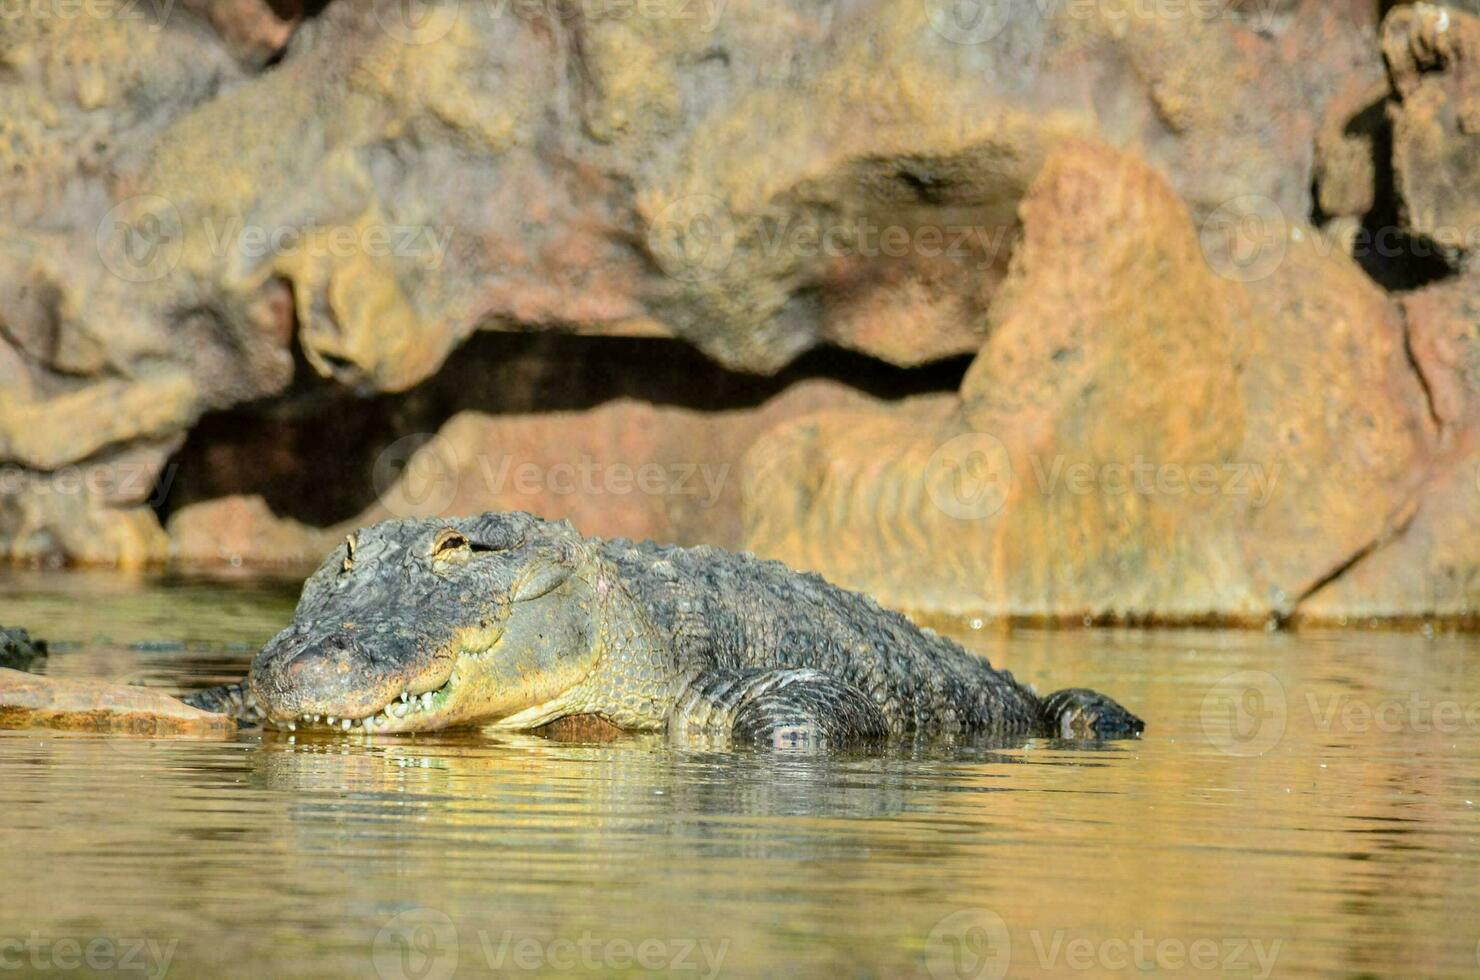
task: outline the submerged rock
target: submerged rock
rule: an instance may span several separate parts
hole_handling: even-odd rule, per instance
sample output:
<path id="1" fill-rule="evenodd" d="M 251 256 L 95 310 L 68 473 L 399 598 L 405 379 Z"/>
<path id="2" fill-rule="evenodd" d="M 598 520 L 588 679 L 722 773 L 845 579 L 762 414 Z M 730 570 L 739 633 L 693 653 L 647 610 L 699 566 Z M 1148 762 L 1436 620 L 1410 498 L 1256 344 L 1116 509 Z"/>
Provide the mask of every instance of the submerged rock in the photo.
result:
<path id="1" fill-rule="evenodd" d="M 80 731 L 111 732 L 145 735 L 227 736 L 236 730 L 235 723 L 228 716 L 201 711 L 158 691 L 89 680 L 65 680 L 0 669 L 0 727 L 18 728 L 39 727 Z"/>

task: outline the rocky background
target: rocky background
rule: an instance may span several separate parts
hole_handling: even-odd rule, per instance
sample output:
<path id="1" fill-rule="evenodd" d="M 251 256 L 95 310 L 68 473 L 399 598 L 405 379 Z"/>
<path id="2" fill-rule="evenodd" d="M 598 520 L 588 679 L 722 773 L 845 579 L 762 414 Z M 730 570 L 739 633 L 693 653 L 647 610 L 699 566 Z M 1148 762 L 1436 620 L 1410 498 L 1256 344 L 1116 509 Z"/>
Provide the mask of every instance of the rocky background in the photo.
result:
<path id="1" fill-rule="evenodd" d="M 350 527 L 379 518 L 517 508 L 570 519 L 584 531 L 752 549 L 922 613 L 1067 621 L 1442 621 L 1475 625 L 1480 606 L 1480 11 L 1353 0 L 448 0 L 329 0 L 27 0 L 0 11 L 0 555 L 36 563 L 297 565 L 312 561 Z"/>

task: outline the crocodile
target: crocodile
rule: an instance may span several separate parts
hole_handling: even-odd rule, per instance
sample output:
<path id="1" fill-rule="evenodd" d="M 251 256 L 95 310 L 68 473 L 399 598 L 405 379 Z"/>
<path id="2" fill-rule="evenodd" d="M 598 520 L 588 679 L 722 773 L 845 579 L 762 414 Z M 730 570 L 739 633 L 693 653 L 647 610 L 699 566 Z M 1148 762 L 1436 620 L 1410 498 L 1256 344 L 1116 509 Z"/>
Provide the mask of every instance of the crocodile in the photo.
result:
<path id="1" fill-rule="evenodd" d="M 864 596 L 777 563 L 720 549 L 583 537 L 570 525 L 519 512 L 500 512 L 459 519 L 386 521 L 354 532 L 307 578 L 292 622 L 257 653 L 245 681 L 189 695 L 188 703 L 276 729 L 399 733 L 475 726 L 508 731 L 539 731 L 561 720 L 590 719 L 623 731 L 665 731 L 676 738 L 701 737 L 734 745 L 823 748 L 898 737 L 1031 736 L 1097 739 L 1139 737 L 1144 723 L 1112 699 L 1082 688 L 1041 696 L 980 656 Z"/>
<path id="2" fill-rule="evenodd" d="M 44 641 L 32 638 L 25 629 L 0 627 L 0 668 L 8 668 L 24 670 L 37 658 L 47 656 L 47 646 Z"/>

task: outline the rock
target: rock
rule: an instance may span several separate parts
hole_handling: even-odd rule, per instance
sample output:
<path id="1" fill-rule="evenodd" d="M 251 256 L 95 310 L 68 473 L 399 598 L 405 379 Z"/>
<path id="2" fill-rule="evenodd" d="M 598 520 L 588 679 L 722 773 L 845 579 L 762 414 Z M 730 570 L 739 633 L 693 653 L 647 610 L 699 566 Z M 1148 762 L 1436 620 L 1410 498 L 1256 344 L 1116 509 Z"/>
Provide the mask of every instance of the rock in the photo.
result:
<path id="1" fill-rule="evenodd" d="M 1457 260 L 1480 249 L 1480 19 L 1452 8 L 1425 4 L 1394 7 L 1383 23 L 1382 44 L 1397 98 L 1392 110 L 1392 164 L 1405 227 L 1448 248 Z"/>
<path id="2" fill-rule="evenodd" d="M 964 381 L 960 406 L 944 418 L 923 419 L 898 410 L 821 414 L 792 422 L 756 444 L 746 461 L 747 547 L 873 593 L 886 603 L 920 611 L 1031 617 L 1254 621 L 1290 614 L 1301 597 L 1402 521 L 1426 462 L 1422 391 L 1405 365 L 1401 324 L 1386 298 L 1335 247 L 1296 225 L 1249 243 L 1226 238 L 1247 225 L 1210 220 L 1199 230 L 1164 180 L 1136 159 L 1094 144 L 1071 144 L 1051 157 L 1022 204 L 1023 240 L 993 311 L 991 334 Z"/>
<path id="3" fill-rule="evenodd" d="M 225 45 L 180 18 L 140 25 L 90 19 L 27 26 L 4 47 L 6 119 L 28 150 L 0 187 L 15 224 L 0 251 L 0 314 L 16 380 L 0 410 L 0 457 L 42 472 L 127 447 L 176 439 L 202 412 L 280 393 L 290 378 L 293 331 L 313 369 L 354 388 L 401 391 L 437 372 L 450 350 L 479 327 L 682 336 L 725 364 L 768 373 L 824 341 L 910 365 L 976 350 L 1012 248 L 1015 206 L 1048 151 L 1067 135 L 1101 132 L 1143 148 L 1200 207 L 1253 192 L 1297 213 L 1309 204 L 1309 147 L 1321 57 L 1289 47 L 1330 18 L 1313 4 L 1283 10 L 1269 24 L 1250 14 L 1124 18 L 1021 1 L 1002 22 L 963 28 L 937 6 L 876 3 L 843 16 L 804 4 L 681 7 L 635 16 L 584 10 L 555 18 L 541 5 L 431 5 L 409 20 L 404 3 L 331 4 L 301 29 L 272 71 L 251 73 L 281 50 L 301 11 L 251 0 L 196 0 L 188 8 L 217 26 Z M 112 524 L 116 516 L 28 501 L 0 536 L 19 558 L 80 557 L 57 524 L 65 516 Z M 148 514 L 130 516 L 145 557 L 158 556 Z M 79 166 L 75 146 L 95 154 Z"/>
<path id="4" fill-rule="evenodd" d="M 33 640 L 25 629 L 0 627 L 0 668 L 19 670 L 25 670 L 35 658 L 47 656 L 47 646 L 44 641 Z"/>
<path id="5" fill-rule="evenodd" d="M 186 507 L 171 518 L 167 526 L 170 555 L 185 564 L 204 564 L 313 566 L 344 536 L 334 531 L 314 528 L 288 518 L 275 515 L 261 496 L 230 496 Z"/>
<path id="6" fill-rule="evenodd" d="M 1284 615 L 1340 563 L 1402 523 L 1426 466 L 1424 425 L 1391 303 L 1307 230 L 1319 143 L 1321 204 L 1348 229 L 1380 202 L 1379 136 L 1359 126 L 1382 83 L 1370 3 L 1291 0 L 1224 5 L 996 4 L 962 20 L 960 4 L 763 2 L 619 5 L 332 3 L 320 9 L 252 0 L 190 0 L 186 15 L 151 24 L 100 18 L 20 22 L 0 51 L 0 474 L 19 488 L 0 495 L 0 552 L 13 559 L 148 563 L 167 559 L 296 562 L 349 522 L 424 507 L 409 479 L 383 481 L 381 503 L 319 524 L 286 519 L 244 487 L 178 510 L 167 538 L 154 514 L 182 436 L 210 412 L 294 397 L 294 346 L 311 372 L 358 393 L 408 392 L 447 372 L 447 356 L 479 329 L 679 338 L 733 369 L 774 374 L 811 347 L 830 344 L 910 367 L 979 352 L 958 404 L 880 406 L 854 395 L 816 402 L 846 421 L 793 422 L 800 401 L 713 418 L 631 401 L 544 415 L 512 404 L 448 405 L 421 457 L 507 458 L 548 474 L 589 457 L 659 466 L 736 460 L 765 424 L 782 427 L 749 478 L 782 509 L 748 518 L 756 539 L 867 580 L 922 562 L 913 601 L 1047 615 Z M 1393 150 L 1401 192 L 1418 221 L 1467 219 L 1467 19 L 1414 6 L 1389 14 L 1383 48 L 1401 100 Z M 676 495 L 470 489 L 460 461 L 447 508 L 525 505 L 599 531 L 738 544 L 743 532 L 734 481 L 707 511 Z M 1140 456 L 1165 466 L 1282 465 L 1278 494 L 1253 504 L 1228 494 L 1030 492 L 1025 475 L 1056 460 L 1099 476 Z M 996 438 L 1018 477 L 1005 502 L 1020 519 L 962 520 L 920 502 L 962 475 L 948 440 L 967 434 Z M 113 474 L 107 486 L 58 493 L 75 468 Z M 870 554 L 829 556 L 851 531 L 882 546 Z M 941 545 L 941 561 L 902 552 L 893 535 Z M 824 507 L 848 509 L 853 491 L 875 501 L 854 517 Z M 1416 177 L 1429 164 L 1448 176 L 1428 188 Z M 998 461 L 994 443 L 961 460 Z"/>
<path id="7" fill-rule="evenodd" d="M 235 722 L 225 715 L 207 713 L 154 690 L 86 680 L 61 680 L 0 668 L 0 728 L 41 728 L 163 736 L 189 735 L 194 736 L 227 737 L 236 730 Z"/>
<path id="8" fill-rule="evenodd" d="M 303 16 L 303 4 L 297 0 L 184 0 L 183 7 L 208 21 L 236 57 L 251 68 L 261 68 L 282 52 Z"/>
<path id="9" fill-rule="evenodd" d="M 1301 615 L 1310 621 L 1335 622 L 1381 618 L 1413 619 L 1442 618 L 1475 624 L 1480 610 L 1480 277 L 1473 275 L 1432 286 L 1408 295 L 1401 300 L 1408 326 L 1409 348 L 1425 383 L 1437 428 L 1436 459 L 1412 518 L 1376 543 L 1360 561 L 1301 607 Z"/>
<path id="10" fill-rule="evenodd" d="M 1333 99 L 1318 136 L 1315 176 L 1321 213 L 1331 218 L 1363 218 L 1377 207 L 1380 189 L 1379 167 L 1389 139 L 1386 105 L 1390 90 L 1387 79 L 1376 80 L 1354 79 Z"/>
<path id="11" fill-rule="evenodd" d="M 551 519 L 568 518 L 588 535 L 738 546 L 741 540 L 739 462 L 753 441 L 783 420 L 825 408 L 873 405 L 876 401 L 835 382 L 815 381 L 794 385 L 756 407 L 711 413 L 620 398 L 588 410 L 495 415 L 467 411 L 454 416 L 430 440 L 406 440 L 389 447 L 375 471 L 380 498 L 365 511 L 321 530 L 273 514 L 261 497 L 231 497 L 188 505 L 171 519 L 168 528 L 175 556 L 193 562 L 227 561 L 251 564 L 313 564 L 353 529 L 385 519 L 460 515 L 493 510 L 526 510 Z"/>

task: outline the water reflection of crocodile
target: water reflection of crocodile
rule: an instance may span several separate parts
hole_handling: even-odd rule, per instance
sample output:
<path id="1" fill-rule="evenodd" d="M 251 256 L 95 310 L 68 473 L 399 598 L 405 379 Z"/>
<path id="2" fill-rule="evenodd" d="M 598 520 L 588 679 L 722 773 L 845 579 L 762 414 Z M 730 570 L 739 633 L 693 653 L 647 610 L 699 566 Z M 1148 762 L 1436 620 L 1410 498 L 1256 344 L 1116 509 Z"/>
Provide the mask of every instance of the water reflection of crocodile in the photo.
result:
<path id="1" fill-rule="evenodd" d="M 905 736 L 980 734 L 1109 738 L 1138 736 L 1144 724 L 1108 697 L 1074 688 L 1041 697 L 1003 670 L 866 597 L 771 562 L 707 547 L 683 548 L 583 538 L 569 526 L 520 513 L 493 513 L 466 519 L 389 521 L 352 534 L 306 582 L 293 622 L 259 652 L 245 681 L 190 696 L 190 703 L 282 729 L 327 728 L 385 734 L 479 725 L 505 730 L 535 730 L 566 718 L 594 719 L 618 729 L 722 739 L 741 744 L 820 747 Z"/>

